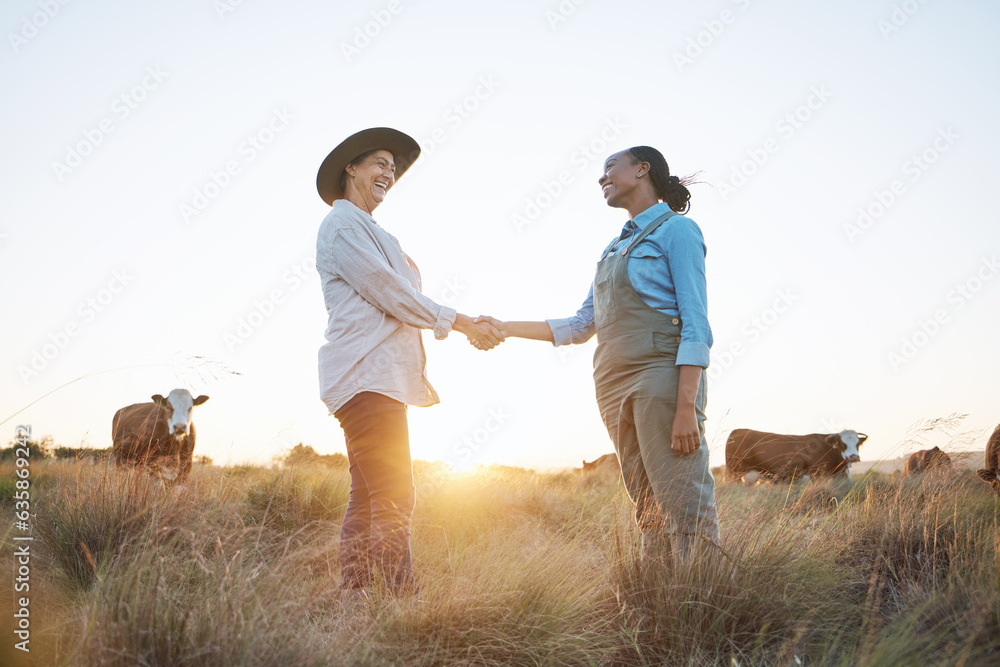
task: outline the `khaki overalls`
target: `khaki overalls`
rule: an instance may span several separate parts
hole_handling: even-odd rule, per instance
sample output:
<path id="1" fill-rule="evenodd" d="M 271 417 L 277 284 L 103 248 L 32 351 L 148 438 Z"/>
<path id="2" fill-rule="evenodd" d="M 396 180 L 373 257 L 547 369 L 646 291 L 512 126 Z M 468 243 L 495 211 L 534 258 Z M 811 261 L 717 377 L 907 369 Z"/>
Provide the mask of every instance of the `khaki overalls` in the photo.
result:
<path id="1" fill-rule="evenodd" d="M 598 264 L 594 287 L 594 312 L 598 345 L 595 356 L 595 382 L 598 405 L 619 459 L 627 492 L 636 505 L 636 521 L 642 533 L 644 556 L 653 544 L 664 544 L 676 557 L 686 558 L 703 536 L 718 545 L 719 535 L 713 479 L 709 469 L 707 443 L 705 438 L 706 372 L 702 372 L 696 402 L 696 414 L 702 445 L 687 456 L 678 456 L 671 446 L 678 391 L 679 369 L 676 363 L 682 322 L 647 305 L 631 286 L 626 269 L 629 256 L 636 246 L 675 213 L 671 212 L 653 221 L 630 242 L 625 250 L 605 256 Z"/>

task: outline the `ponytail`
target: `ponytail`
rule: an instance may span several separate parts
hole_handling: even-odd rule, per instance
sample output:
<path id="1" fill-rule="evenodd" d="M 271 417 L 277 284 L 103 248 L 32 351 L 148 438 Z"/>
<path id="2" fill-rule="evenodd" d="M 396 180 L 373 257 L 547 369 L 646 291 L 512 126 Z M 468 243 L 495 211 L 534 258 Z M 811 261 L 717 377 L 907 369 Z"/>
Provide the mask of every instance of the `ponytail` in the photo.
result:
<path id="1" fill-rule="evenodd" d="M 694 182 L 693 177 L 689 176 L 682 178 L 670 174 L 668 165 L 664 157 L 657 149 L 647 146 L 638 146 L 627 150 L 635 162 L 647 162 L 650 166 L 649 174 L 657 198 L 667 203 L 672 210 L 682 214 L 687 212 L 690 208 L 690 193 L 687 186 Z"/>

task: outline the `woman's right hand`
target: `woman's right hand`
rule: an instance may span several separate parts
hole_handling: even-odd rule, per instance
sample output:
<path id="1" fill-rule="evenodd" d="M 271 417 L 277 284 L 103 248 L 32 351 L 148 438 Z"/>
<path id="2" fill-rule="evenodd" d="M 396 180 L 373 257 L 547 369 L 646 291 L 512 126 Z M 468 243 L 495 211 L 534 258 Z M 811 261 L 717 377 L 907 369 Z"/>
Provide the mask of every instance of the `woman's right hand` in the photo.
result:
<path id="1" fill-rule="evenodd" d="M 502 329 L 502 323 L 494 318 L 483 316 L 474 319 L 462 314 L 457 314 L 453 328 L 466 335 L 473 346 L 481 350 L 490 350 L 505 340 L 505 334 Z"/>

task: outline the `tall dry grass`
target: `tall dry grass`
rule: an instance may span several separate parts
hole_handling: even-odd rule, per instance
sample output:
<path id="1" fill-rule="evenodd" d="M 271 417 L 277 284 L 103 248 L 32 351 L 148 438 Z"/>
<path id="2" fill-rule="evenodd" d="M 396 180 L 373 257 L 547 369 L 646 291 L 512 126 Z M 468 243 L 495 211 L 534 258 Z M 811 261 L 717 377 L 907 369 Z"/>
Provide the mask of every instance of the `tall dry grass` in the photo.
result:
<path id="1" fill-rule="evenodd" d="M 874 474 L 853 481 L 717 487 L 725 555 L 703 559 L 675 570 L 640 568 L 631 507 L 617 479 L 494 468 L 457 476 L 436 465 L 415 465 L 418 499 L 414 520 L 414 560 L 422 590 L 419 599 L 393 600 L 377 591 L 359 607 L 349 611 L 339 604 L 338 534 L 349 487 L 346 470 L 196 466 L 187 489 L 180 495 L 98 464 L 59 461 L 33 468 L 37 536 L 32 571 L 32 653 L 28 656 L 0 647 L 3 664 L 76 665 L 915 665 L 984 665 L 1000 663 L 1000 593 L 998 501 L 972 473 L 902 480 Z M 3 580 L 3 600 L 11 603 L 12 585 Z"/>

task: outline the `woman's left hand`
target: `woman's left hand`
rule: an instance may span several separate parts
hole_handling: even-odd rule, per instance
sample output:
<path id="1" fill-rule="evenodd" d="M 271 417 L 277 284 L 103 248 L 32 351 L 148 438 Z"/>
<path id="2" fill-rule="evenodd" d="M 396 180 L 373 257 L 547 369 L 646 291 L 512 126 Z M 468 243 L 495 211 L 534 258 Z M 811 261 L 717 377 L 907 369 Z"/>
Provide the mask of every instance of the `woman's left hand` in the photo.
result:
<path id="1" fill-rule="evenodd" d="M 680 455 L 688 455 L 700 446 L 700 436 L 694 407 L 687 409 L 678 409 L 674 420 L 672 438 L 672 448 Z"/>

